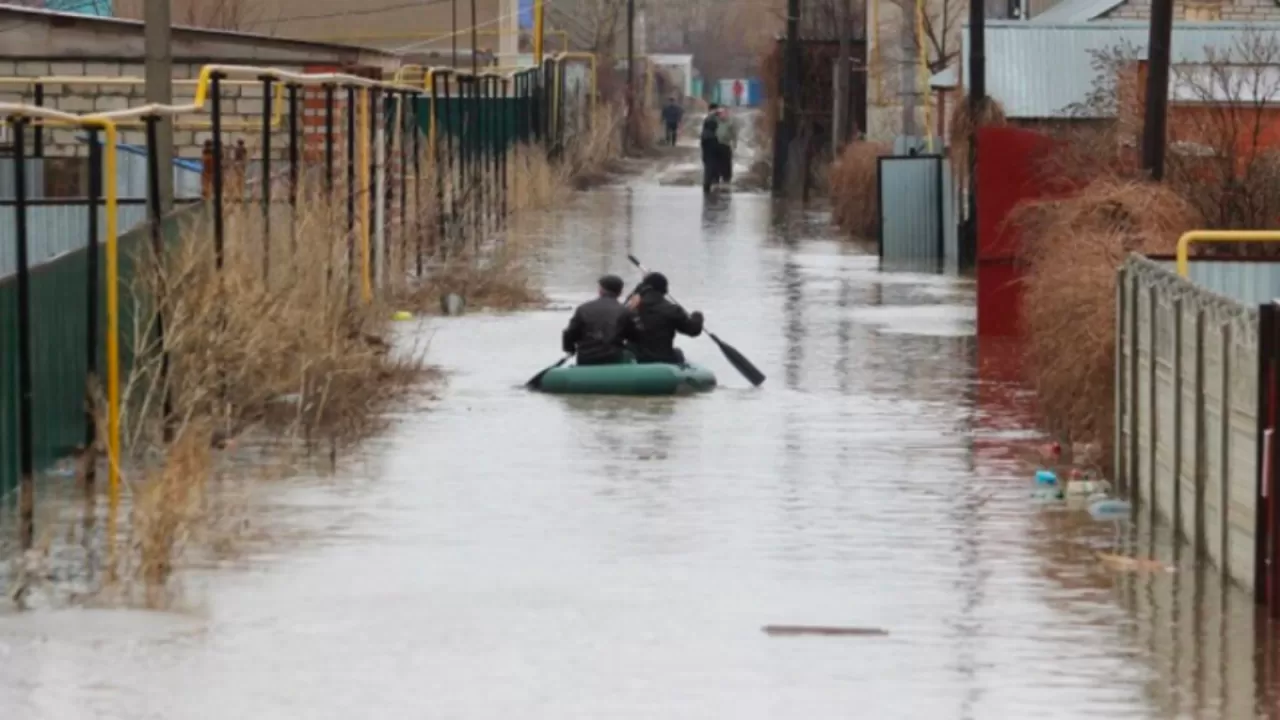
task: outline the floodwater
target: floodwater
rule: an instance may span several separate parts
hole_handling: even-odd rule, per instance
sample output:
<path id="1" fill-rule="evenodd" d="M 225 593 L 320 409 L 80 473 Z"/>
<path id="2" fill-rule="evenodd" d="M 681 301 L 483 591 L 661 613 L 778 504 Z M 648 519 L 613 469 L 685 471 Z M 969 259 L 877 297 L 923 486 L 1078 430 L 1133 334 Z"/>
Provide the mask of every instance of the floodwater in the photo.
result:
<path id="1" fill-rule="evenodd" d="M 741 194 L 704 201 L 699 190 L 644 184 L 583 194 L 568 208 L 515 230 L 556 238 L 545 256 L 545 281 L 560 309 L 512 315 L 476 315 L 404 326 L 405 340 L 430 337 L 432 355 L 451 375 L 431 412 L 408 412 L 339 479 L 299 479 L 272 487 L 265 503 L 272 528 L 305 530 L 312 538 L 185 577 L 191 608 L 162 613 L 71 609 L 0 615 L 0 718 L 40 719 L 385 718 L 689 719 L 1254 717 L 1270 697 L 1248 597 L 1172 556 L 1171 546 L 1035 501 L 1016 448 L 1031 442 L 1017 392 L 977 371 L 972 285 L 931 274 L 881 273 L 867 252 L 831 239 L 823 212 L 778 211 L 767 197 Z M 633 276 L 627 253 L 669 274 L 674 294 L 770 375 L 762 388 L 750 388 L 706 339 L 682 340 L 689 357 L 713 367 L 722 386 L 710 395 L 673 399 L 563 398 L 526 393 L 518 385 L 559 356 L 559 329 L 602 272 Z M 1178 574 L 1118 577 L 1099 569 L 1092 551 L 1111 548 L 1119 534 L 1128 548 L 1180 564 Z M 881 636 L 777 637 L 761 631 L 770 624 L 878 627 Z"/>

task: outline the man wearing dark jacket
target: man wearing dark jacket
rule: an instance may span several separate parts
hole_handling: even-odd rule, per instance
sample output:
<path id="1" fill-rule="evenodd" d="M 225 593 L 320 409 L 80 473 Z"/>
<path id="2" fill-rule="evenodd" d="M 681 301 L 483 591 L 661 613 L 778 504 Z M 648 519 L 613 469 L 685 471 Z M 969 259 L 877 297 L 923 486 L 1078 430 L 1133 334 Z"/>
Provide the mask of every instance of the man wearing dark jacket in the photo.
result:
<path id="1" fill-rule="evenodd" d="M 674 146 L 677 144 L 678 132 L 679 126 L 683 116 L 683 109 L 676 101 L 673 96 L 664 107 L 662 111 L 662 119 L 666 130 L 665 139 L 667 145 Z"/>
<path id="2" fill-rule="evenodd" d="M 623 280 L 615 275 L 605 275 L 599 279 L 599 297 L 580 306 L 576 309 L 562 336 L 563 351 L 577 354 L 577 365 L 598 365 L 620 363 L 624 357 L 623 341 L 627 326 L 627 308 L 618 300 L 624 288 Z"/>
<path id="3" fill-rule="evenodd" d="M 721 159 L 720 144 L 718 138 L 719 121 L 718 113 L 719 105 L 712 103 L 702 125 L 700 136 L 700 142 L 704 172 L 703 190 L 705 194 L 709 194 L 713 185 L 719 181 L 721 172 Z"/>
<path id="4" fill-rule="evenodd" d="M 654 272 L 646 275 L 628 303 L 628 327 L 626 331 L 627 347 L 635 356 L 638 363 L 666 363 L 684 365 L 684 355 L 673 343 L 677 332 L 694 338 L 702 333 L 704 316 L 699 312 L 687 313 L 684 309 L 667 299 L 668 281 L 661 273 Z"/>

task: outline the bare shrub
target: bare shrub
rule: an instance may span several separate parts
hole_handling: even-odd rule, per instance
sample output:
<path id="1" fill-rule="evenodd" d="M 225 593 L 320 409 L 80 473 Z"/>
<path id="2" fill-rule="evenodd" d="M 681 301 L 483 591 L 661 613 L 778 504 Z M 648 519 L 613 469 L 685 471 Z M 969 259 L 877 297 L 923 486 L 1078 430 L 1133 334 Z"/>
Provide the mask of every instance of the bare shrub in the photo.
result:
<path id="1" fill-rule="evenodd" d="M 838 225 L 856 237 L 874 238 L 879 236 L 879 198 L 877 174 L 878 158 L 891 155 L 891 147 L 879 143 L 860 141 L 847 144 L 838 159 L 830 166 L 829 181 L 833 218 Z"/>
<path id="2" fill-rule="evenodd" d="M 998 127 L 1006 124 L 1005 112 L 999 101 L 989 97 L 983 99 L 976 117 L 971 111 L 969 98 L 966 94 L 956 102 L 948 122 L 949 140 L 948 144 L 952 162 L 952 169 L 958 176 L 967 177 L 970 142 L 978 130 L 983 127 Z"/>
<path id="3" fill-rule="evenodd" d="M 1024 241 L 1022 261 L 1027 265 L 1026 292 L 1022 305 L 1024 327 L 1028 340 L 1027 374 L 1036 391 L 1040 409 L 1051 429 L 1072 439 L 1110 445 L 1112 437 L 1115 348 L 1114 327 L 1116 271 L 1129 253 L 1167 253 L 1174 249 L 1179 232 L 1198 223 L 1197 211 L 1168 187 L 1103 177 L 1072 197 L 1022 205 L 1009 220 L 1019 225 Z"/>

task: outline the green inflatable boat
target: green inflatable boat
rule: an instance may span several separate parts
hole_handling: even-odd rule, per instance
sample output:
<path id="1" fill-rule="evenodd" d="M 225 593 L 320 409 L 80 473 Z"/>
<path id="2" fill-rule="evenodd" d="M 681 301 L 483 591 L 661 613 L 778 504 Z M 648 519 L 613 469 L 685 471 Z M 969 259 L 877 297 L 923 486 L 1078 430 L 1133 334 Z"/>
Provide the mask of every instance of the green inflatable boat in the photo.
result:
<path id="1" fill-rule="evenodd" d="M 537 390 L 554 394 L 588 394 L 642 396 L 657 396 L 687 394 L 710 391 L 716 386 L 716 378 L 711 370 L 697 365 L 643 364 L 631 362 L 607 365 L 560 367 L 550 370 L 543 376 Z"/>

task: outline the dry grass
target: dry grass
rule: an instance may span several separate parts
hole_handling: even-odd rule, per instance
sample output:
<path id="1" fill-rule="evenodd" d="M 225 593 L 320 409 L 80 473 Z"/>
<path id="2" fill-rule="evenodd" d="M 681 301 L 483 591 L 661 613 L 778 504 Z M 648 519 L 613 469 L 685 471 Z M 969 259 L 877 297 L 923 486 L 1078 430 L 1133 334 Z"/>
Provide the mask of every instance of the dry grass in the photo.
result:
<path id="1" fill-rule="evenodd" d="M 839 226 L 854 236 L 862 238 L 876 238 L 879 233 L 879 201 L 877 175 L 878 158 L 891 154 L 891 147 L 879 143 L 858 141 L 849 143 L 829 169 L 829 183 L 833 218 Z"/>
<path id="2" fill-rule="evenodd" d="M 1112 440 L 1115 347 L 1114 343 L 1115 293 L 1116 271 L 1129 253 L 1165 253 L 1173 251 L 1180 231 L 1199 222 L 1195 208 L 1166 187 L 1103 177 L 1069 199 L 1031 203 L 1017 210 L 1009 221 L 1018 223 L 1026 242 L 1022 259 L 1027 264 L 1026 291 L 1022 306 L 1024 327 L 1028 338 L 1028 372 L 1050 430 L 1077 441 L 1101 443 L 1105 459 Z"/>
<path id="3" fill-rule="evenodd" d="M 614 164 L 623 155 L 622 131 L 626 118 L 625 107 L 620 104 L 603 102 L 592 108 L 586 128 L 565 148 L 563 161 L 567 168 L 572 188 L 585 189 L 606 181 Z"/>

